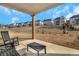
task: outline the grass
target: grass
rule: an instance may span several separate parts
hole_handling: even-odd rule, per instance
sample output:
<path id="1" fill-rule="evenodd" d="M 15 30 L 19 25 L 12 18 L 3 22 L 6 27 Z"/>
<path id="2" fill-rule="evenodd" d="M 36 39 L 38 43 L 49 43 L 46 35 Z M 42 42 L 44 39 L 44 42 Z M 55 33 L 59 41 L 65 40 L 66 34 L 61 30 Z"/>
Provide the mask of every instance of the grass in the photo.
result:
<path id="1" fill-rule="evenodd" d="M 43 27 L 45 28 L 40 27 L 36 27 L 36 29 L 35 38 L 41 40 L 55 44 L 60 45 L 67 47 L 74 48 L 75 49 L 79 49 L 79 32 L 77 31 L 72 31 L 67 33 L 69 34 L 63 34 L 61 29 L 55 28 L 51 28 Z M 32 32 L 31 34 L 32 30 L 31 29 L 33 28 L 30 27 L 23 27 L 19 28 L 15 28 L 5 29 L 8 30 L 11 38 L 14 37 L 18 36 L 20 41 L 25 40 L 31 39 L 32 37 Z M 1 40 L 0 38 L 0 42 L 2 42 L 2 38 Z M 4 29 L 0 29 L 1 30 L 2 30 Z M 43 34 L 43 32 L 44 32 L 44 33 Z M 1 38 L 1 35 L 0 37 Z"/>

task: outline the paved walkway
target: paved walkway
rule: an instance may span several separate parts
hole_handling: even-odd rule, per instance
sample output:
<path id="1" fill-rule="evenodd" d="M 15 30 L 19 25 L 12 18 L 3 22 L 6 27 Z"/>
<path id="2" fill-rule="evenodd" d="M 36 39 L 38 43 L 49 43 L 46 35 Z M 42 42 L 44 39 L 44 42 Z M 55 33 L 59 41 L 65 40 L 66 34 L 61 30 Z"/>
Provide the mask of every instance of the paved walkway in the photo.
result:
<path id="1" fill-rule="evenodd" d="M 62 46 L 54 44 L 49 43 L 44 41 L 38 40 L 34 39 L 36 40 L 28 40 L 20 42 L 20 45 L 15 48 L 18 50 L 18 51 L 24 49 L 25 49 L 24 55 L 26 52 L 27 54 L 32 52 L 32 53 L 36 54 L 38 53 L 34 50 L 30 48 L 30 52 L 28 52 L 26 51 L 27 47 L 26 49 L 28 43 L 36 42 L 47 46 L 46 50 L 47 48 L 47 55 L 79 55 L 79 50 L 74 49 Z M 41 52 L 39 53 L 44 55 L 44 50 L 40 51 Z M 20 53 L 22 53 L 21 51 Z"/>

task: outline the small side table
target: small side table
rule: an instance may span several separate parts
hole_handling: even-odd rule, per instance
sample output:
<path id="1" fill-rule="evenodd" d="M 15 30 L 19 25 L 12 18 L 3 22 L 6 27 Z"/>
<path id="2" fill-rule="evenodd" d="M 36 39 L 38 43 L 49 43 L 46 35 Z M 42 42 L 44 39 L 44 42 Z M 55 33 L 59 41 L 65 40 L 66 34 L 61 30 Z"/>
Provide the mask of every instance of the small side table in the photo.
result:
<path id="1" fill-rule="evenodd" d="M 35 42 L 27 44 L 27 50 L 28 52 L 28 47 L 29 47 L 35 50 L 36 52 L 37 50 L 37 54 L 39 57 L 39 52 L 44 49 L 45 55 L 46 53 L 46 46 Z"/>

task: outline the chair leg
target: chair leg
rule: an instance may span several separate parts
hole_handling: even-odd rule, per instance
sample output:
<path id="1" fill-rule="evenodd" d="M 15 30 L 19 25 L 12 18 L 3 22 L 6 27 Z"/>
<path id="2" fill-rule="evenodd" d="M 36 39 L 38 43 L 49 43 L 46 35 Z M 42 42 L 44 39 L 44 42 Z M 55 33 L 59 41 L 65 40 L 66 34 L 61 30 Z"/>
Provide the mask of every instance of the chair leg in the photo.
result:
<path id="1" fill-rule="evenodd" d="M 46 46 L 45 48 L 45 55 L 46 53 Z"/>
<path id="2" fill-rule="evenodd" d="M 39 51 L 37 51 L 37 56 L 39 56 Z"/>
<path id="3" fill-rule="evenodd" d="M 28 50 L 28 45 L 27 47 L 27 52 Z"/>

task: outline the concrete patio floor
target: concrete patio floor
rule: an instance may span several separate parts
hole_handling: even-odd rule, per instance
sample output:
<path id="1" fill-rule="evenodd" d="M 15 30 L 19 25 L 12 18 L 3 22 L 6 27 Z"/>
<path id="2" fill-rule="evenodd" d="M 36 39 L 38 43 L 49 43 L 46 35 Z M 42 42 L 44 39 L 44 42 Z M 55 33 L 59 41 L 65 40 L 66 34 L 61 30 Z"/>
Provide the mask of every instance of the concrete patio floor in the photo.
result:
<path id="1" fill-rule="evenodd" d="M 24 54 L 28 56 L 36 56 L 37 54 L 38 53 L 34 50 L 30 48 L 29 47 L 29 52 L 27 52 L 27 44 L 29 43 L 36 42 L 42 44 L 46 46 L 47 54 L 44 54 L 44 50 L 40 51 L 40 55 L 43 56 L 51 56 L 56 55 L 54 56 L 58 55 L 62 56 L 61 55 L 63 56 L 68 55 L 72 56 L 73 55 L 78 55 L 79 57 L 79 50 L 74 49 L 62 46 L 54 44 L 53 44 L 43 41 L 35 39 L 33 40 L 29 40 L 21 41 L 19 46 L 16 47 L 16 49 L 21 55 L 25 55 Z"/>

